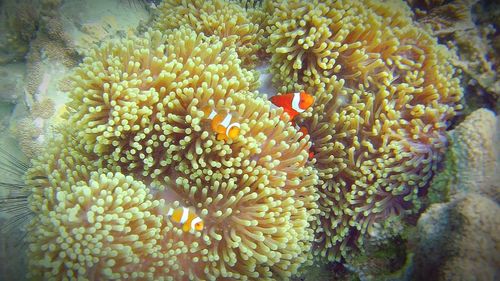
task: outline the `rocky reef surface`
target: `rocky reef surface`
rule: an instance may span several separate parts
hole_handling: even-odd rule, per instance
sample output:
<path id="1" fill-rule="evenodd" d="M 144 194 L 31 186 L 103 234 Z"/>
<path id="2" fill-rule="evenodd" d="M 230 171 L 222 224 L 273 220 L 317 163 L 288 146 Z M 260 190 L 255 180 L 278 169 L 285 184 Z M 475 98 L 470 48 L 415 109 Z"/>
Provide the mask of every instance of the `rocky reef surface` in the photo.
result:
<path id="1" fill-rule="evenodd" d="M 500 119 L 488 110 L 480 109 L 470 115 L 450 133 L 451 145 L 445 161 L 446 167 L 453 170 L 439 175 L 434 181 L 431 191 L 445 195 L 444 202 L 431 204 L 418 221 L 414 242 L 415 246 L 415 278 L 423 280 L 429 278 L 433 280 L 496 280 L 500 275 L 500 235 L 499 203 L 500 195 L 500 168 L 498 164 L 500 137 Z"/>

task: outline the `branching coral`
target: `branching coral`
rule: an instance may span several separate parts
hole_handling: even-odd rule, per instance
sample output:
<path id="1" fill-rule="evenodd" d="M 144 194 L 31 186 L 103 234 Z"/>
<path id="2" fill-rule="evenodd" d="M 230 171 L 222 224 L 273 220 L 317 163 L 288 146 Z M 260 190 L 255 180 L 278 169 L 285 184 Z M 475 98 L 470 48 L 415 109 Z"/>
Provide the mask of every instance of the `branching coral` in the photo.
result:
<path id="1" fill-rule="evenodd" d="M 472 20 L 471 10 L 472 6 L 477 1 L 455 1 L 451 3 L 433 8 L 429 13 L 422 16 L 419 20 L 420 23 L 430 24 L 433 34 L 442 36 L 451 34 L 455 32 L 474 28 L 474 24 Z"/>
<path id="2" fill-rule="evenodd" d="M 471 101 L 479 96 L 484 100 L 485 104 L 491 104 L 498 107 L 500 94 L 500 80 L 496 70 L 498 67 L 498 49 L 494 45 L 495 37 L 499 33 L 496 29 L 495 19 L 499 18 L 493 3 L 491 6 L 482 3 L 477 5 L 478 0 L 455 0 L 440 6 L 434 7 L 428 11 L 421 11 L 421 15 L 416 19 L 421 23 L 428 25 L 434 35 L 440 36 L 447 46 L 457 54 L 452 60 L 452 64 L 463 71 L 463 84 L 468 84 L 468 92 L 472 93 L 476 93 L 477 96 L 469 95 L 465 96 Z M 473 110 L 478 108 L 471 108 Z"/>
<path id="3" fill-rule="evenodd" d="M 320 217 L 317 228 L 316 244 L 318 252 L 332 260 L 338 260 L 356 240 L 360 243 L 363 235 L 373 223 L 416 206 L 418 193 L 424 188 L 431 177 L 445 145 L 444 133 L 449 119 L 462 107 L 458 103 L 462 93 L 452 67 L 448 62 L 449 52 L 427 33 L 412 24 L 409 9 L 394 1 L 383 3 L 372 1 L 278 1 L 268 13 L 272 14 L 268 28 L 273 78 L 283 91 L 305 89 L 317 96 L 312 116 L 303 118 L 297 122 L 309 129 L 320 177 Z"/>
<path id="4" fill-rule="evenodd" d="M 60 145 L 49 147 L 30 172 L 33 187 L 32 208 L 37 215 L 36 221 L 43 226 L 32 235 L 30 248 L 33 252 L 32 272 L 35 276 L 60 277 L 78 273 L 82 279 L 105 278 L 172 280 L 211 280 L 220 278 L 266 280 L 287 279 L 307 260 L 313 237 L 310 225 L 317 208 L 314 185 L 318 182 L 315 169 L 306 165 L 308 144 L 293 127 L 280 120 L 278 110 L 271 110 L 268 102 L 252 93 L 255 81 L 252 73 L 239 67 L 236 50 L 224 47 L 218 38 L 201 35 L 187 29 L 181 29 L 163 37 L 159 32 L 150 32 L 141 37 L 107 43 L 93 51 L 75 71 L 71 101 L 68 105 L 68 130 L 61 130 Z M 241 134 L 233 140 L 218 141 L 202 111 L 208 105 L 216 110 L 232 112 L 241 124 Z M 167 207 L 191 207 L 204 221 L 204 231 L 196 233 L 185 233 L 167 218 Z M 82 249 L 90 243 L 101 243 L 105 250 Z M 110 195 L 118 189 L 123 195 L 123 202 Z M 137 240 L 140 232 L 147 236 L 145 240 Z M 74 225 L 83 225 L 73 231 L 67 230 Z M 122 214 L 121 209 L 130 211 L 130 215 Z M 63 262 L 72 266 L 62 267 Z"/>
<path id="5" fill-rule="evenodd" d="M 173 0 L 163 1 L 158 8 L 158 12 L 153 21 L 153 28 L 166 32 L 182 26 L 191 28 L 198 33 L 203 33 L 206 35 L 217 35 L 226 47 L 236 46 L 237 52 L 244 66 L 251 67 L 256 65 L 259 55 L 263 55 L 262 38 L 263 30 L 255 19 L 256 13 L 248 12 L 241 6 L 237 3 L 221 0 L 213 0 L 207 1 L 195 0 L 189 1 Z"/>

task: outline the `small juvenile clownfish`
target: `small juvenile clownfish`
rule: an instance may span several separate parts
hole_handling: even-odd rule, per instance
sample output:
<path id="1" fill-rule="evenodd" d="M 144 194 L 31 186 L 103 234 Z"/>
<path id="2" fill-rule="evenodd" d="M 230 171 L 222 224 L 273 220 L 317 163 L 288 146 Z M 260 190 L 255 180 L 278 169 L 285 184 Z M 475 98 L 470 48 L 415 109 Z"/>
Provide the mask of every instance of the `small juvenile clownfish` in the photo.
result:
<path id="1" fill-rule="evenodd" d="M 240 123 L 236 122 L 231 122 L 233 117 L 231 113 L 223 114 L 218 113 L 211 108 L 207 106 L 203 111 L 209 120 L 211 120 L 211 126 L 213 130 L 217 133 L 217 139 L 220 140 L 234 139 L 239 135 L 240 131 Z"/>
<path id="2" fill-rule="evenodd" d="M 304 91 L 300 91 L 302 92 L 290 93 L 284 94 L 271 97 L 270 100 L 275 106 L 282 107 L 285 113 L 289 115 L 293 124 L 293 119 L 299 114 L 303 112 L 309 108 L 314 102 L 314 97 Z"/>
<path id="3" fill-rule="evenodd" d="M 203 230 L 204 225 L 203 220 L 188 208 L 184 207 L 179 207 L 175 209 L 171 208 L 167 211 L 167 215 L 172 221 L 177 223 L 182 224 L 182 228 L 185 233 L 191 230 L 199 231 Z"/>

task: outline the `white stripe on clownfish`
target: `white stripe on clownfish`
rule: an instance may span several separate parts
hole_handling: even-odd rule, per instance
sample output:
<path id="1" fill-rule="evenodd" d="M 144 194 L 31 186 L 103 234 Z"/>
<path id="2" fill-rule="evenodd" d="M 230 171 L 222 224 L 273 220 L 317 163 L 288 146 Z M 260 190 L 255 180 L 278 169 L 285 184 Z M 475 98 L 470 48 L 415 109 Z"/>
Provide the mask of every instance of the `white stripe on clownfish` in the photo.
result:
<path id="1" fill-rule="evenodd" d="M 221 125 L 226 128 L 229 126 L 232 118 L 232 115 L 231 114 L 227 114 L 223 120 L 220 124 Z"/>
<path id="2" fill-rule="evenodd" d="M 202 223 L 202 219 L 199 217 L 194 218 L 191 222 L 191 226 L 190 224 L 191 229 L 196 229 L 197 225 L 200 225 L 198 224 Z"/>
<path id="3" fill-rule="evenodd" d="M 189 209 L 184 207 L 183 206 L 183 211 L 182 216 L 179 222 L 179 223 L 183 224 L 187 221 L 189 213 Z"/>
<path id="4" fill-rule="evenodd" d="M 216 132 L 218 141 L 219 140 L 234 139 L 239 135 L 240 131 L 240 123 L 236 122 L 231 123 L 233 119 L 233 114 L 229 113 L 219 113 L 212 108 L 208 106 L 203 109 L 203 111 L 207 119 L 211 121 L 211 125 L 212 129 Z"/>
<path id="5" fill-rule="evenodd" d="M 292 101 L 292 109 L 300 113 L 304 112 L 305 110 L 300 107 L 299 105 L 301 97 L 300 96 L 300 92 L 295 92 Z"/>

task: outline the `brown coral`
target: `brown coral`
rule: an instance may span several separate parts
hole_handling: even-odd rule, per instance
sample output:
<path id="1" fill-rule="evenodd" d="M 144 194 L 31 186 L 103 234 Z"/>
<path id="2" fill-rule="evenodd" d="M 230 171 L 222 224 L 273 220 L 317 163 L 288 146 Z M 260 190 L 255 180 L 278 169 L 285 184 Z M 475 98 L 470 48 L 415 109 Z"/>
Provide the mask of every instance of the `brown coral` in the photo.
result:
<path id="1" fill-rule="evenodd" d="M 451 153 L 455 154 L 451 158 L 455 160 L 457 178 L 453 180 L 455 187 L 463 191 L 467 190 L 474 191 L 475 187 L 481 186 L 489 182 L 493 176 L 497 162 L 495 149 L 496 135 L 496 118 L 492 111 L 481 109 L 475 111 L 470 115 L 450 133 L 451 145 Z"/>
<path id="2" fill-rule="evenodd" d="M 468 196 L 447 204 L 436 204 L 423 214 L 418 223 L 417 229 L 418 233 L 415 254 L 415 269 L 413 273 L 416 278 L 430 278 L 434 280 L 491 280 L 496 278 L 499 274 L 500 257 L 498 253 L 500 242 L 498 235 L 500 222 L 498 215 L 500 209 L 497 204 L 488 198 L 477 194 L 469 194 Z"/>
<path id="3" fill-rule="evenodd" d="M 21 119 L 17 121 L 14 131 L 14 135 L 19 142 L 19 145 L 21 149 L 26 156 L 31 159 L 37 156 L 42 147 L 43 147 L 40 138 L 43 133 L 43 128 L 36 125 L 33 118 L 30 116 Z"/>
<path id="4" fill-rule="evenodd" d="M 476 193 L 487 196 L 496 200 L 500 200 L 500 195 L 497 189 L 498 177 L 496 170 L 498 167 L 498 154 L 497 144 L 499 140 L 498 118 L 490 111 L 486 109 L 479 109 L 472 113 L 452 131 L 448 135 L 450 142 L 445 158 L 442 164 L 443 169 L 433 180 L 429 192 L 430 203 L 437 202 L 448 201 L 454 198 L 463 196 L 463 194 Z"/>

